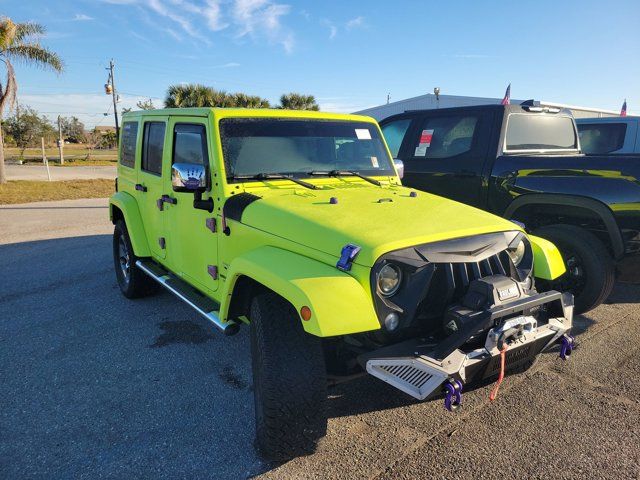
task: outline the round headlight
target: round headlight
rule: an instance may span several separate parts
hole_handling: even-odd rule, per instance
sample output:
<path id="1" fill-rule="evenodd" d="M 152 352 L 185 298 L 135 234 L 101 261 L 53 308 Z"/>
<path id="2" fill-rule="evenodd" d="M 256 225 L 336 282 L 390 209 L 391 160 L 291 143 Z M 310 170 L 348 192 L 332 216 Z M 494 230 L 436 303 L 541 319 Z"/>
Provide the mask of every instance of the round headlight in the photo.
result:
<path id="1" fill-rule="evenodd" d="M 513 263 L 516 268 L 521 263 L 526 253 L 526 246 L 524 240 L 521 239 L 515 247 L 507 249 L 507 252 L 511 259 Z"/>
<path id="2" fill-rule="evenodd" d="M 390 296 L 397 292 L 401 282 L 401 272 L 400 268 L 392 264 L 386 264 L 380 270 L 377 277 L 377 282 L 380 292 L 385 296 Z"/>

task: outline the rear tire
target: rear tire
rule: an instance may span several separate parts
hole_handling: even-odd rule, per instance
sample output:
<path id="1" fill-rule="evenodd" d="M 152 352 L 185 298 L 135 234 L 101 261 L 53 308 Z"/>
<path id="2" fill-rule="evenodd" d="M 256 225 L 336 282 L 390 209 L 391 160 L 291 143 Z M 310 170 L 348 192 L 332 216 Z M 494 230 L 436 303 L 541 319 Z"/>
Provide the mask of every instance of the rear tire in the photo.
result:
<path id="1" fill-rule="evenodd" d="M 118 220 L 115 225 L 113 237 L 113 256 L 117 282 L 123 295 L 128 298 L 133 299 L 151 295 L 157 292 L 160 285 L 136 267 L 136 262 L 138 259 L 133 252 L 132 246 L 124 220 Z"/>
<path id="2" fill-rule="evenodd" d="M 555 289 L 561 291 L 569 291 L 574 295 L 575 313 L 579 314 L 584 313 L 595 308 L 607 299 L 615 285 L 615 269 L 613 259 L 604 244 L 594 235 L 583 228 L 572 225 L 559 224 L 542 227 L 536 230 L 534 234 L 550 241 L 556 245 L 563 258 L 567 272 L 557 279 L 550 281 L 540 281 L 536 283 L 544 289 Z"/>
<path id="3" fill-rule="evenodd" d="M 269 460 L 284 461 L 314 452 L 320 439 L 326 435 L 327 421 L 326 413 L 327 393 L 326 371 L 320 339 L 304 332 L 300 318 L 292 305 L 281 297 L 272 292 L 258 294 L 252 301 L 250 316 L 250 331 L 256 423 L 256 443 L 261 454 Z"/>

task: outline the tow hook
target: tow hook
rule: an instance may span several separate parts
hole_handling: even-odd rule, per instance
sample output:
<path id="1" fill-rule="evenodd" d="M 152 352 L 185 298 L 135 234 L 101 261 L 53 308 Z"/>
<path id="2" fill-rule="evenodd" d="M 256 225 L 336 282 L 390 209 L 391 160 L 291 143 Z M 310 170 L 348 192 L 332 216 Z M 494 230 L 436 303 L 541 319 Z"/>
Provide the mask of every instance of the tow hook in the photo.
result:
<path id="1" fill-rule="evenodd" d="M 562 335 L 561 341 L 560 358 L 565 361 L 567 357 L 571 355 L 572 351 L 576 348 L 575 340 L 573 336 L 568 334 Z"/>
<path id="2" fill-rule="evenodd" d="M 445 394 L 444 405 L 447 410 L 452 412 L 457 410 L 461 408 L 462 404 L 462 394 L 463 384 L 458 380 L 452 379 L 450 378 L 444 385 L 444 392 Z"/>

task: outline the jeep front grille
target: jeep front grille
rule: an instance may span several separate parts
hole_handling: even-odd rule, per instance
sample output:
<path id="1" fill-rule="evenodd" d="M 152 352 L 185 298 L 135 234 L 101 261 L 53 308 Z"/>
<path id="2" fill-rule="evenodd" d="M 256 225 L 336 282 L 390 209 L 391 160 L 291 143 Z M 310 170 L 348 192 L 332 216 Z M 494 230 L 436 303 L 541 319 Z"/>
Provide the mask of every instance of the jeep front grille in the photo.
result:
<path id="1" fill-rule="evenodd" d="M 440 268 L 444 270 L 447 278 L 447 282 L 452 300 L 456 300 L 462 297 L 466 291 L 470 283 L 474 280 L 493 275 L 502 275 L 511 276 L 509 271 L 505 268 L 511 268 L 500 255 L 504 256 L 504 251 L 479 262 L 463 263 L 455 263 L 437 264 Z"/>

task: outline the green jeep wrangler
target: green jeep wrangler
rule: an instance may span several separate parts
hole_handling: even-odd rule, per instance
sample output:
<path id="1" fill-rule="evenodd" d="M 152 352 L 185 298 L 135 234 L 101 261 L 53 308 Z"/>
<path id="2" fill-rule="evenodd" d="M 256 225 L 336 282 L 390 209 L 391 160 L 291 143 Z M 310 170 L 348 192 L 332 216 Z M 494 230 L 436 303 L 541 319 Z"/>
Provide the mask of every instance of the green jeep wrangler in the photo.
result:
<path id="1" fill-rule="evenodd" d="M 114 224 L 113 251 L 117 281 L 124 296 L 134 298 L 152 294 L 162 285 L 228 335 L 235 334 L 244 323 L 250 330 L 257 444 L 264 456 L 282 460 L 313 451 L 326 431 L 327 382 L 365 371 L 420 400 L 443 395 L 448 410 L 460 408 L 462 387 L 528 367 L 542 351 L 558 343 L 562 359 L 571 352 L 573 303 L 570 293 L 536 292 L 534 277 L 550 281 L 565 272 L 561 256 L 550 242 L 525 234 L 520 225 L 463 204 L 401 186 L 401 164 L 395 166 L 376 122 L 368 117 L 300 111 L 201 108 L 134 112 L 123 115 L 116 193 L 110 198 L 110 218 Z"/>

